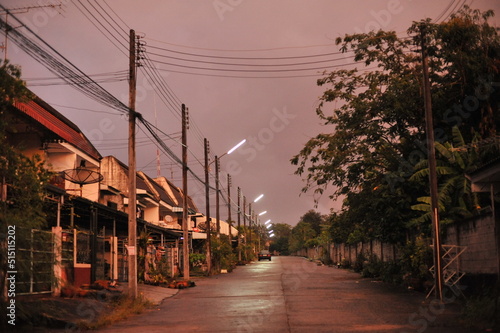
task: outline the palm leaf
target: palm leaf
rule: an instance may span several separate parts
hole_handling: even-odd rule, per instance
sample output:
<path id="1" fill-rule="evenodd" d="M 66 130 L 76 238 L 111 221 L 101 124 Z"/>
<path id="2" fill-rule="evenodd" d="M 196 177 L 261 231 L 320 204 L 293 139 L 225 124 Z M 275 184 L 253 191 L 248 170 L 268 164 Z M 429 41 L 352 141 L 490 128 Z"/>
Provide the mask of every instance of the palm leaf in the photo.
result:
<path id="1" fill-rule="evenodd" d="M 454 157 L 452 152 L 450 151 L 449 147 L 447 147 L 444 145 L 438 142 L 436 142 L 435 145 L 435 149 L 444 157 L 451 163 L 453 163 Z"/>
<path id="2" fill-rule="evenodd" d="M 452 129 L 452 135 L 453 143 L 455 147 L 461 147 L 465 146 L 465 142 L 459 128 L 456 126 L 455 125 Z"/>
<path id="3" fill-rule="evenodd" d="M 416 204 L 411 206 L 411 209 L 415 211 L 430 212 L 430 205 L 426 204 Z"/>
<path id="4" fill-rule="evenodd" d="M 409 180 L 412 181 L 419 181 L 425 178 L 428 178 L 429 174 L 429 169 L 427 168 L 423 169 L 422 169 L 416 172 L 411 176 L 410 176 Z"/>

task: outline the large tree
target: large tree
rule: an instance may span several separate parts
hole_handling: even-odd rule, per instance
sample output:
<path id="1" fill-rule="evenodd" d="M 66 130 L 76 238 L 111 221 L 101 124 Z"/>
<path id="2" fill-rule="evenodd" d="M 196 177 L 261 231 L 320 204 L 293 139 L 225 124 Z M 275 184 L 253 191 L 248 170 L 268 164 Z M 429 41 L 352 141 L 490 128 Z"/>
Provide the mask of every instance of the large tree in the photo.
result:
<path id="1" fill-rule="evenodd" d="M 314 230 L 311 225 L 305 222 L 300 222 L 292 229 L 289 241 L 289 249 L 291 253 L 294 253 L 301 250 L 307 248 L 310 241 L 315 238 L 316 234 Z"/>
<path id="2" fill-rule="evenodd" d="M 425 180 L 414 182 L 407 181 L 414 173 L 414 167 L 426 157 L 421 60 L 420 48 L 423 34 L 428 48 L 436 141 L 444 143 L 452 138 L 452 127 L 458 127 L 468 143 L 474 133 L 479 132 L 483 139 L 495 135 L 500 123 L 498 110 L 499 92 L 494 83 L 500 79 L 500 40 L 495 29 L 487 23 L 494 13 L 490 11 L 482 12 L 465 7 L 447 21 L 439 24 L 427 20 L 416 22 L 409 28 L 407 36 L 399 36 L 393 31 L 382 31 L 350 35 L 336 39 L 342 51 L 352 55 L 358 66 L 352 69 L 342 69 L 326 73 L 317 85 L 326 87 L 315 112 L 331 132 L 321 133 L 307 142 L 304 147 L 291 161 L 297 168 L 296 173 L 305 177 L 307 183 L 302 191 L 313 191 L 322 194 L 326 191 L 333 198 L 345 196 L 343 211 L 357 228 L 375 237 L 387 237 L 391 239 L 402 237 L 403 233 L 387 235 L 395 226 L 400 226 L 415 216 L 410 205 L 426 193 L 428 187 Z"/>
<path id="3" fill-rule="evenodd" d="M 49 175 L 39 157 L 28 158 L 21 153 L 22 147 L 15 146 L 9 139 L 7 129 L 13 132 L 14 128 L 8 123 L 12 120 L 13 104 L 15 100 L 21 101 L 28 100 L 31 96 L 24 83 L 20 78 L 21 73 L 19 68 L 4 62 L 0 67 L 0 206 L 0 267 L 0 288 L 1 300 L 5 302 L 4 295 L 5 281 L 7 269 L 7 245 L 6 238 L 8 225 L 11 231 L 15 229 L 16 244 L 18 248 L 25 246 L 31 229 L 42 227 L 45 222 L 45 216 L 43 210 L 44 187 Z M 23 263 L 19 250 L 16 254 L 16 270 L 21 274 L 28 267 L 22 267 Z"/>
<path id="4" fill-rule="evenodd" d="M 275 236 L 271 239 L 272 241 L 270 245 L 270 250 L 279 252 L 282 255 L 289 255 L 289 238 L 291 234 L 292 228 L 289 224 L 283 223 L 275 223 L 271 225 L 274 232 Z"/>
<path id="5" fill-rule="evenodd" d="M 313 210 L 310 210 L 307 212 L 301 217 L 299 222 L 303 222 L 309 224 L 311 227 L 315 232 L 316 236 L 320 234 L 322 229 L 321 230 L 321 225 L 324 224 L 324 218 L 320 213 Z"/>

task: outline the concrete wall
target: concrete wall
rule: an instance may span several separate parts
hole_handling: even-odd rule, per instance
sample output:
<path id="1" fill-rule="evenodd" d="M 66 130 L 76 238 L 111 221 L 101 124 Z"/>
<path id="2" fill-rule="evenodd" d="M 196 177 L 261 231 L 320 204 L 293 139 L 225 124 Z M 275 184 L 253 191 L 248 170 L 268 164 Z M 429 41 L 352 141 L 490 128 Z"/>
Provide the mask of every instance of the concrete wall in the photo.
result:
<path id="1" fill-rule="evenodd" d="M 359 243 L 355 245 L 337 244 L 331 244 L 329 251 L 331 260 L 335 263 L 345 260 L 349 261 L 351 264 L 355 262 L 358 254 L 363 253 L 367 257 L 371 255 L 376 255 L 380 259 L 387 262 L 388 261 L 396 260 L 398 257 L 398 253 L 396 245 L 383 243 L 379 241 L 375 240 L 374 241 L 365 243 Z"/>
<path id="2" fill-rule="evenodd" d="M 447 226 L 443 230 L 446 236 L 442 240 L 442 244 L 447 245 L 455 245 L 468 247 L 460 257 L 459 266 L 460 270 L 468 274 L 499 274 L 499 251 L 497 243 L 500 221 L 494 222 L 491 212 L 482 216 Z M 339 244 L 330 244 L 328 250 L 331 260 L 335 263 L 341 262 L 345 260 L 353 264 L 356 260 L 359 253 L 364 253 L 367 257 L 373 254 L 385 262 L 389 261 L 398 260 L 399 256 L 397 245 L 383 243 L 375 240 L 367 243 L 359 243 L 355 245 Z M 303 256 L 314 259 L 320 259 L 323 250 L 320 246 L 316 248 L 306 249 L 297 252 L 296 255 Z"/>
<path id="3" fill-rule="evenodd" d="M 460 258 L 460 267 L 462 271 L 472 274 L 498 274 L 498 251 L 496 241 L 496 235 L 495 224 L 491 213 L 479 217 L 451 225 L 445 229 L 446 235 L 443 240 L 443 244 L 449 244 L 462 246 L 466 246 L 467 248 Z"/>

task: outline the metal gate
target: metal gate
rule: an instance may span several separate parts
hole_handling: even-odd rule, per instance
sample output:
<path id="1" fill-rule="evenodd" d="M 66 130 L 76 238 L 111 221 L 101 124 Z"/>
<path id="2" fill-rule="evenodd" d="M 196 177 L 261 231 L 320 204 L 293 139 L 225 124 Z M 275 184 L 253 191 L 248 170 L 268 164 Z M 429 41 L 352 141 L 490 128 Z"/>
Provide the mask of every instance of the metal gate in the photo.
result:
<path id="1" fill-rule="evenodd" d="M 96 262 L 92 263 L 92 240 L 92 233 L 87 231 L 76 231 L 76 243 L 74 247 L 76 252 L 75 259 L 75 265 L 81 264 L 94 265 L 95 275 L 96 280 L 101 280 L 106 279 L 105 254 L 105 237 L 101 235 L 96 235 L 95 240 L 95 246 L 94 250 L 95 261 Z"/>
<path id="2" fill-rule="evenodd" d="M 35 229 L 26 232 L 26 237 L 18 237 L 18 246 L 16 256 L 17 271 L 16 282 L 19 295 L 48 293 L 52 293 L 52 286 L 54 282 L 53 268 L 55 263 L 53 247 L 54 247 L 54 237 L 52 232 Z"/>
<path id="3" fill-rule="evenodd" d="M 128 239 L 126 238 L 118 238 L 118 281 L 120 282 L 124 282 L 128 281 L 128 259 L 127 255 L 126 246 L 128 243 Z"/>

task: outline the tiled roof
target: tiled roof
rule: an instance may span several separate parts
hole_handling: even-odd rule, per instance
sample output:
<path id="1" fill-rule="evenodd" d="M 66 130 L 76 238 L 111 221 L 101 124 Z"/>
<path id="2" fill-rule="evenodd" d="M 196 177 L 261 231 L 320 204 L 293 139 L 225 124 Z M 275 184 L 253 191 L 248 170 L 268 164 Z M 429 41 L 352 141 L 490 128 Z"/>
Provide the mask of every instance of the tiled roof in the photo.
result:
<path id="1" fill-rule="evenodd" d="M 77 126 L 38 97 L 33 100 L 25 103 L 21 102 L 14 102 L 14 106 L 19 110 L 27 115 L 64 140 L 87 154 L 93 158 L 99 160 L 101 159 L 101 155 L 85 136 Z"/>
<path id="2" fill-rule="evenodd" d="M 165 191 L 162 186 L 161 186 L 155 181 L 150 177 L 148 176 L 143 172 L 139 171 L 138 174 L 141 177 L 143 177 L 143 181 L 150 187 L 145 189 L 156 192 L 159 196 L 160 197 L 156 199 L 160 199 L 166 203 L 171 206 L 177 206 Z"/>

